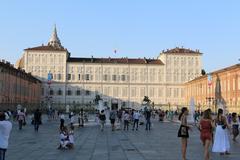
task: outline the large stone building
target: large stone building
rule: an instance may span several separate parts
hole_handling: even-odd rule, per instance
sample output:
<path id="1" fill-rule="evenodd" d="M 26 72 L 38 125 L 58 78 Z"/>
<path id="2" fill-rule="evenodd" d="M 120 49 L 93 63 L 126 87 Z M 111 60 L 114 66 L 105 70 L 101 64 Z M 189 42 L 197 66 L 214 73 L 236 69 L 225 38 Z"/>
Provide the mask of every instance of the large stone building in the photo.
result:
<path id="1" fill-rule="evenodd" d="M 202 64 L 201 57 L 202 53 L 198 50 L 194 51 L 190 49 L 180 48 L 176 48 L 164 51 L 164 49 L 156 59 L 140 58 L 129 58 L 125 57 L 121 58 L 97 58 L 93 57 L 87 58 L 79 58 L 71 57 L 69 52 L 61 44 L 55 27 L 48 44 L 32 48 L 25 49 L 22 57 L 18 62 L 18 66 L 29 72 L 43 82 L 42 95 L 44 97 L 50 97 L 53 104 L 63 105 L 70 104 L 92 104 L 96 95 L 100 95 L 106 106 L 116 105 L 119 107 L 136 107 L 141 104 L 144 96 L 148 96 L 154 103 L 159 105 L 170 104 L 180 105 L 184 103 L 184 83 L 201 75 Z M 48 86 L 47 79 L 49 72 L 53 75 L 52 83 Z"/>
<path id="2" fill-rule="evenodd" d="M 19 104 L 24 106 L 27 107 L 31 106 L 32 108 L 37 107 L 40 105 L 41 99 L 41 81 L 37 79 L 30 74 L 27 73 L 23 70 L 14 68 L 14 66 L 4 60 L 0 60 L 0 110 L 6 109 L 8 108 L 15 109 L 15 107 Z"/>
<path id="3" fill-rule="evenodd" d="M 214 111 L 216 111 L 218 107 L 223 107 L 220 105 L 226 106 L 228 112 L 240 112 L 240 64 L 237 64 L 232 66 L 212 72 L 207 75 L 202 76 L 195 79 L 186 83 L 185 85 L 186 99 L 186 103 L 190 104 L 189 103 L 191 98 L 193 97 L 198 108 L 198 109 L 203 110 L 207 108 L 211 108 Z"/>

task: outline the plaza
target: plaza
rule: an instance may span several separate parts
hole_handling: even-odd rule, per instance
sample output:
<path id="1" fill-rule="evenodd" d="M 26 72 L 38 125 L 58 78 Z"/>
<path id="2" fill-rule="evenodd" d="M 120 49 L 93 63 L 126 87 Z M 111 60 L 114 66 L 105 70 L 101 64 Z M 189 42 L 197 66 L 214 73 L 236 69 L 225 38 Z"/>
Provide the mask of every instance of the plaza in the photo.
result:
<path id="1" fill-rule="evenodd" d="M 111 130 L 110 125 L 105 126 L 105 131 L 101 132 L 98 125 L 94 122 L 93 118 L 82 128 L 75 127 L 74 133 L 75 143 L 75 148 L 72 150 L 58 150 L 57 148 L 59 144 L 59 134 L 58 129 L 59 125 L 59 121 L 47 121 L 46 117 L 45 117 L 38 133 L 35 132 L 30 122 L 20 131 L 18 129 L 17 123 L 13 121 L 13 129 L 10 137 L 9 146 L 6 157 L 7 160 L 87 160 L 181 160 L 181 147 L 180 140 L 177 136 L 177 131 L 180 123 L 167 121 L 165 122 L 158 122 L 156 118 L 152 120 L 153 126 L 151 131 L 146 131 L 144 126 L 140 126 L 139 131 L 131 131 L 131 125 L 129 131 L 117 130 L 113 132 Z M 187 154 L 188 160 L 203 160 L 203 148 L 199 136 L 199 131 L 194 127 L 190 135 Z M 239 149 L 240 143 L 231 143 L 231 155 L 225 156 L 221 156 L 218 154 L 211 154 L 212 160 L 239 160 L 240 154 Z"/>

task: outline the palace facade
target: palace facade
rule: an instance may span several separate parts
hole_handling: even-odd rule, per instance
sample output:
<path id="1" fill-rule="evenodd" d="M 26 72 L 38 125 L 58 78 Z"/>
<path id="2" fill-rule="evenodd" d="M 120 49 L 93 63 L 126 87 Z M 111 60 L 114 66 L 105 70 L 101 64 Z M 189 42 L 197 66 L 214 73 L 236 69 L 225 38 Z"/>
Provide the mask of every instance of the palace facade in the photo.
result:
<path id="1" fill-rule="evenodd" d="M 93 104 L 96 95 L 100 95 L 104 102 L 104 105 L 109 106 L 116 105 L 119 107 L 137 107 L 141 105 L 144 96 L 148 96 L 155 105 L 181 105 L 185 103 L 184 88 L 184 83 L 201 75 L 202 63 L 201 56 L 203 55 L 197 50 L 186 49 L 182 47 L 162 51 L 156 59 L 142 58 L 129 58 L 125 57 L 121 58 L 98 58 L 92 57 L 88 58 L 72 57 L 66 48 L 63 47 L 57 35 L 56 26 L 47 45 L 30 48 L 25 49 L 22 58 L 17 62 L 17 66 L 32 74 L 37 78 L 42 81 L 43 85 L 42 92 L 42 96 L 44 103 L 49 97 L 52 104 L 63 105 L 70 104 L 89 105 Z M 50 72 L 52 77 L 51 83 L 48 83 L 48 76 Z"/>
<path id="2" fill-rule="evenodd" d="M 198 109 L 203 110 L 207 108 L 211 108 L 214 111 L 216 111 L 220 103 L 225 106 L 228 112 L 235 112 L 239 113 L 240 111 L 240 64 L 237 64 L 232 66 L 212 72 L 207 75 L 202 76 L 195 79 L 186 83 L 185 85 L 186 99 L 186 104 L 189 104 L 190 102 L 191 97 L 193 97 L 198 108 Z"/>

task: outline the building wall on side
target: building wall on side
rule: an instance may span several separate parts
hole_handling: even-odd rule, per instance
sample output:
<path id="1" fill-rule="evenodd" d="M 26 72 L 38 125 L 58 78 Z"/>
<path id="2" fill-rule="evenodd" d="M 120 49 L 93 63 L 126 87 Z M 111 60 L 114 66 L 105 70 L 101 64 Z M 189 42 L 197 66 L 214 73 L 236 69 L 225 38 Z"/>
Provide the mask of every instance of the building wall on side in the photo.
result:
<path id="1" fill-rule="evenodd" d="M 3 64 L 5 63 L 0 62 L 0 106 L 4 108 L 5 109 L 8 107 L 14 107 L 18 104 L 27 105 L 25 104 L 34 105 L 40 105 L 41 99 L 41 83 L 33 77 L 29 75 L 21 70 L 18 70 L 14 68 L 8 64 Z"/>
<path id="2" fill-rule="evenodd" d="M 207 76 L 203 76 L 187 83 L 186 82 L 185 89 L 186 92 L 185 97 L 185 103 L 189 105 L 191 97 L 193 97 L 198 108 L 203 110 L 207 108 L 211 108 L 212 110 L 216 110 L 216 99 L 215 95 L 216 83 L 217 77 L 219 77 L 221 86 L 221 95 L 223 100 L 226 105 L 228 111 L 231 112 L 240 112 L 240 66 L 236 65 L 235 67 L 231 67 L 218 71 L 212 73 L 212 81 L 211 85 L 208 85 L 208 80 Z"/>

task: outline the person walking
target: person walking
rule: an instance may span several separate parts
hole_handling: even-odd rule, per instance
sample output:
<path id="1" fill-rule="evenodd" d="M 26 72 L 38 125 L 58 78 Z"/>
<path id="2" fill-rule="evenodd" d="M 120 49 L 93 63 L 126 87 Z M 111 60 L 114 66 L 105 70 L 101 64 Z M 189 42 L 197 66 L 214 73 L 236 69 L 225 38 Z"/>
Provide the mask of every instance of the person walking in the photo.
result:
<path id="1" fill-rule="evenodd" d="M 232 123 L 231 124 L 233 137 L 233 141 L 235 142 L 237 137 L 239 134 L 239 121 L 237 115 L 237 113 L 232 113 Z"/>
<path id="2" fill-rule="evenodd" d="M 35 113 L 34 114 L 34 128 L 36 132 L 38 132 L 39 126 L 41 123 L 41 113 L 39 109 L 36 109 Z"/>
<path id="3" fill-rule="evenodd" d="M 200 121 L 200 138 L 203 144 L 204 148 L 204 160 L 209 160 L 210 158 L 209 148 L 211 144 L 212 140 L 212 134 L 214 126 L 214 124 L 212 120 L 211 113 L 207 110 L 206 109 L 203 113 L 203 117 Z"/>
<path id="4" fill-rule="evenodd" d="M 126 130 L 127 128 L 127 131 L 129 127 L 130 115 L 128 111 L 125 111 L 123 118 L 124 122 L 124 130 Z"/>
<path id="5" fill-rule="evenodd" d="M 25 125 L 26 125 L 26 119 L 25 121 L 26 116 L 24 112 L 24 110 L 20 110 L 17 115 L 17 118 L 19 126 L 19 130 L 22 130 L 22 126 Z"/>
<path id="6" fill-rule="evenodd" d="M 73 112 L 71 112 L 70 115 L 70 125 L 73 129 L 74 128 L 75 116 Z"/>
<path id="7" fill-rule="evenodd" d="M 146 127 L 145 130 L 150 130 L 151 128 L 151 110 L 150 109 L 146 109 L 145 114 L 146 123 Z"/>
<path id="8" fill-rule="evenodd" d="M 213 152 L 221 153 L 219 154 L 222 155 L 226 154 L 226 155 L 230 154 L 229 152 L 230 148 L 230 144 L 227 131 L 227 127 L 228 129 L 230 128 L 227 123 L 226 117 L 224 116 L 223 115 L 223 111 L 222 109 L 218 109 L 218 113 L 216 119 L 215 118 L 216 129 L 215 133 L 213 146 L 212 151 Z"/>
<path id="9" fill-rule="evenodd" d="M 113 132 L 115 129 L 115 122 L 117 115 L 116 110 L 114 109 L 112 110 L 111 110 L 109 118 L 111 123 L 112 129 Z"/>
<path id="10" fill-rule="evenodd" d="M 182 155 L 182 160 L 186 160 L 186 156 L 187 146 L 189 135 L 189 129 L 191 129 L 187 122 L 187 116 L 189 111 L 188 110 L 186 107 L 183 107 L 180 114 L 178 119 L 182 122 L 181 123 L 180 127 L 178 131 L 178 137 L 182 138 L 181 139 L 182 147 L 181 145 Z"/>
<path id="11" fill-rule="evenodd" d="M 140 117 L 140 113 L 138 111 L 134 111 L 133 118 L 134 121 L 132 130 L 134 131 L 136 125 L 136 130 L 138 130 L 139 121 Z"/>
<path id="12" fill-rule="evenodd" d="M 60 116 L 60 130 L 63 130 L 64 127 L 65 117 L 63 113 L 61 113 Z"/>
<path id="13" fill-rule="evenodd" d="M 5 118 L 5 114 L 2 112 L 0 112 L 0 160 L 5 160 L 5 156 L 8 146 L 8 141 L 10 134 L 10 133 L 12 129 L 12 124 L 11 122 L 6 120 Z"/>
<path id="14" fill-rule="evenodd" d="M 106 116 L 104 112 L 104 110 L 102 110 L 99 115 L 100 124 L 100 128 L 102 132 L 104 129 L 104 125 L 106 121 Z"/>
<path id="15" fill-rule="evenodd" d="M 83 108 L 80 109 L 79 118 L 79 126 L 84 127 L 84 113 Z"/>

